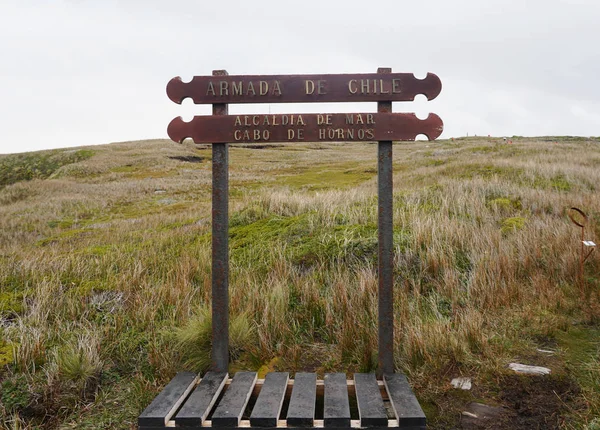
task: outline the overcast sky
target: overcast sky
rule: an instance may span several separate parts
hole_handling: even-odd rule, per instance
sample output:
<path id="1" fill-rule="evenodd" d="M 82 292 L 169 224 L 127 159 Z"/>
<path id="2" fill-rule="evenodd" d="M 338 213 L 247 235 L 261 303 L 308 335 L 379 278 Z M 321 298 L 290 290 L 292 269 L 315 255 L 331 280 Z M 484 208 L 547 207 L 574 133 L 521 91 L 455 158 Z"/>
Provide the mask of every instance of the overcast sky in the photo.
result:
<path id="1" fill-rule="evenodd" d="M 231 74 L 368 73 L 390 66 L 396 72 L 414 72 L 419 78 L 432 71 L 442 79 L 443 90 L 435 101 L 394 102 L 394 111 L 417 112 L 420 117 L 435 111 L 445 122 L 444 138 L 468 135 L 600 135 L 600 1 L 596 0 L 384 0 L 222 0 L 218 1 L 90 0 L 0 0 L 0 154 L 151 138 L 166 138 L 166 128 L 171 119 L 180 115 L 189 120 L 193 114 L 210 114 L 210 106 L 194 105 L 187 99 L 181 107 L 169 101 L 164 90 L 168 81 L 176 75 L 187 81 L 194 75 L 209 75 L 215 69 L 225 69 Z M 230 113 L 259 112 L 263 113 L 375 111 L 374 102 L 357 105 L 339 104 L 317 105 L 231 105 Z"/>

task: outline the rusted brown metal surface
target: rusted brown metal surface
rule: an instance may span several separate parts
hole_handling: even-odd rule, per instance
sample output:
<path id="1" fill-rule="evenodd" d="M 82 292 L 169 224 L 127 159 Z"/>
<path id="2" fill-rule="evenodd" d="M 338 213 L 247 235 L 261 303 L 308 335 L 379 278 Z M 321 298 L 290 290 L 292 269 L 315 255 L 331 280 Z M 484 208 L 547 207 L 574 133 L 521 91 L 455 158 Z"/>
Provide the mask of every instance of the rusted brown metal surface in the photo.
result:
<path id="1" fill-rule="evenodd" d="M 183 82 L 179 76 L 174 78 L 167 84 L 167 96 L 176 103 L 180 103 L 186 98 L 190 98 L 197 104 L 232 103 L 292 103 L 317 102 L 412 101 L 418 93 L 425 95 L 429 101 L 433 99 L 441 92 L 441 80 L 434 74 L 430 73 L 423 79 L 418 79 L 411 73 L 389 73 L 385 74 L 336 74 L 314 75 L 257 75 L 223 76 L 197 76 L 187 83 Z"/>
<path id="2" fill-rule="evenodd" d="M 220 372 L 228 371 L 229 355 L 229 296 L 228 292 L 229 270 L 228 225 L 228 143 L 215 143 L 212 147 L 212 176 L 213 180 L 212 189 L 212 350 L 211 354 L 212 370 Z M 222 117 L 228 114 L 228 104 L 213 104 L 213 117 Z M 228 75 L 225 70 L 217 70 L 212 73 L 218 77 Z"/>
<path id="3" fill-rule="evenodd" d="M 378 139 L 378 286 L 378 374 L 381 378 L 385 374 L 394 373 L 393 345 L 393 328 L 394 324 L 393 307 L 393 149 L 392 140 L 399 138 L 390 137 L 386 139 Z M 397 117 L 392 113 L 392 101 L 380 101 L 378 105 L 378 116 L 385 118 L 392 118 L 391 123 L 398 123 L 392 119 Z M 386 75 L 391 74 L 391 68 L 378 68 L 378 74 Z M 441 134 L 441 118 L 437 129 Z"/>
<path id="4" fill-rule="evenodd" d="M 431 114 L 424 120 L 419 119 L 412 113 L 399 113 L 384 112 L 380 113 L 318 114 L 268 114 L 216 116 L 195 116 L 188 124 L 179 117 L 174 119 L 168 126 L 169 137 L 176 142 L 181 142 L 186 138 L 191 138 L 196 143 L 253 143 L 276 142 L 315 142 L 324 141 L 333 142 L 356 141 L 384 141 L 415 140 L 417 135 L 424 134 L 431 140 L 437 139 L 443 129 L 442 120 L 436 114 Z"/>

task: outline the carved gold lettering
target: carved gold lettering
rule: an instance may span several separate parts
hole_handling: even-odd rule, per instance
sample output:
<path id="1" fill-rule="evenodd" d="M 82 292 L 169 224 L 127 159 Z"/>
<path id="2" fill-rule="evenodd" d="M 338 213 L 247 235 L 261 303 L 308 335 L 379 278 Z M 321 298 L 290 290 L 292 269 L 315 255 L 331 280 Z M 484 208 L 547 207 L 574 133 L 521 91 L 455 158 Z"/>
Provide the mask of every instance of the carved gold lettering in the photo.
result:
<path id="1" fill-rule="evenodd" d="M 364 120 L 363 119 L 362 114 L 357 114 L 356 119 L 356 124 L 364 124 Z"/>
<path id="2" fill-rule="evenodd" d="M 302 129 L 297 129 L 297 139 L 300 140 L 304 140 L 304 134 L 303 136 L 304 130 Z"/>
<path id="3" fill-rule="evenodd" d="M 336 135 L 336 133 L 335 129 L 331 128 L 329 128 L 327 129 L 328 133 L 328 136 L 330 140 L 334 139 Z"/>
<path id="4" fill-rule="evenodd" d="M 324 115 L 320 114 L 318 114 L 317 117 L 317 125 L 321 125 L 325 124 L 325 119 Z"/>
<path id="5" fill-rule="evenodd" d="M 327 114 L 326 117 L 326 123 L 327 125 L 331 125 L 332 123 L 332 116 L 331 114 Z"/>
<path id="6" fill-rule="evenodd" d="M 317 90 L 318 94 L 326 94 L 325 91 L 324 87 L 325 81 L 321 80 L 318 80 L 317 83 Z"/>
<path id="7" fill-rule="evenodd" d="M 255 140 L 260 140 L 261 135 L 260 130 L 256 129 L 254 129 L 253 132 L 254 140 L 257 141 Z"/>
<path id="8" fill-rule="evenodd" d="M 215 90 L 212 81 L 209 81 L 207 89 L 206 95 L 212 94 L 213 96 L 217 95 L 215 93 Z"/>
<path id="9" fill-rule="evenodd" d="M 367 139 L 374 139 L 374 130 L 372 129 L 367 129 L 366 131 L 366 135 Z"/>
<path id="10" fill-rule="evenodd" d="M 262 96 L 267 94 L 269 87 L 267 82 L 265 81 L 259 81 L 259 94 Z"/>
<path id="11" fill-rule="evenodd" d="M 274 115 L 272 117 L 272 125 L 275 126 L 279 125 L 281 124 L 277 122 L 277 117 L 278 116 Z"/>
<path id="12" fill-rule="evenodd" d="M 249 95 L 250 95 L 251 92 L 255 97 L 256 93 L 253 83 L 250 81 L 248 85 L 247 91 L 246 94 Z"/>
<path id="13" fill-rule="evenodd" d="M 383 88 L 384 87 L 383 84 L 383 80 L 381 79 L 379 80 L 380 86 L 380 93 L 383 94 L 388 94 L 391 92 L 389 91 L 384 91 Z"/>
<path id="14" fill-rule="evenodd" d="M 347 139 L 354 139 L 354 134 L 355 134 L 353 129 L 347 129 Z"/>
<path id="15" fill-rule="evenodd" d="M 250 134 L 249 130 L 244 130 L 243 135 L 243 140 L 250 140 Z"/>
<path id="16" fill-rule="evenodd" d="M 289 123 L 289 119 L 288 115 L 282 115 L 281 121 L 282 125 L 288 125 Z"/>
<path id="17" fill-rule="evenodd" d="M 319 140 L 324 140 L 326 137 L 326 130 L 322 128 L 320 129 L 319 130 Z"/>
<path id="18" fill-rule="evenodd" d="M 255 125 L 259 125 L 260 123 L 260 117 L 258 115 L 254 115 L 252 119 L 252 124 Z"/>
<path id="19" fill-rule="evenodd" d="M 354 119 L 352 114 L 346 114 L 346 124 L 354 124 Z"/>
<path id="20" fill-rule="evenodd" d="M 263 121 L 263 125 L 270 125 L 269 118 L 269 116 L 267 115 L 265 115 Z"/>
<path id="21" fill-rule="evenodd" d="M 244 125 L 246 126 L 250 126 L 251 124 L 249 118 L 250 117 L 246 115 L 245 117 L 244 115 Z"/>
<path id="22" fill-rule="evenodd" d="M 240 117 L 241 116 L 236 116 L 235 123 L 234 121 L 234 126 L 241 126 L 242 124 Z"/>
<path id="23" fill-rule="evenodd" d="M 228 82 L 224 81 L 221 81 L 219 82 L 220 86 L 220 96 L 227 95 L 229 94 L 228 87 Z"/>
<path id="24" fill-rule="evenodd" d="M 273 95 L 280 95 L 282 94 L 280 86 L 280 82 L 278 81 L 274 81 L 273 88 Z"/>
<path id="25" fill-rule="evenodd" d="M 242 136 L 242 134 L 241 130 L 235 130 L 234 133 L 234 139 L 237 141 L 241 140 Z"/>
<path id="26" fill-rule="evenodd" d="M 242 81 L 238 81 L 240 82 L 232 82 L 231 85 L 232 95 L 242 95 Z"/>
<path id="27" fill-rule="evenodd" d="M 357 93 L 358 90 L 357 81 L 356 79 L 353 79 L 348 82 L 348 88 L 350 93 L 353 94 Z"/>
<path id="28" fill-rule="evenodd" d="M 373 114 L 367 114 L 367 122 L 365 123 L 370 124 L 375 124 Z"/>
<path id="29" fill-rule="evenodd" d="M 290 140 L 294 138 L 295 132 L 293 129 L 288 129 L 288 140 Z"/>
<path id="30" fill-rule="evenodd" d="M 365 131 L 364 129 L 359 129 L 357 133 L 358 137 L 359 140 L 363 140 L 364 139 Z"/>
<path id="31" fill-rule="evenodd" d="M 400 87 L 400 79 L 392 79 L 392 92 L 395 93 L 399 93 L 401 92 Z"/>
<path id="32" fill-rule="evenodd" d="M 302 115 L 298 115 L 297 120 L 297 125 L 301 125 L 304 126 L 306 125 L 303 119 Z"/>
<path id="33" fill-rule="evenodd" d="M 338 128 L 337 130 L 336 128 L 337 138 L 339 139 L 343 139 L 344 137 L 344 130 L 342 128 Z"/>
<path id="34" fill-rule="evenodd" d="M 364 94 L 368 94 L 371 92 L 369 91 L 370 87 L 369 80 L 367 79 L 362 79 L 361 82 L 361 93 Z"/>
<path id="35" fill-rule="evenodd" d="M 311 80 L 306 80 L 305 83 L 305 87 L 306 93 L 307 95 L 312 94 L 313 94 L 315 89 L 315 85 L 313 81 Z"/>

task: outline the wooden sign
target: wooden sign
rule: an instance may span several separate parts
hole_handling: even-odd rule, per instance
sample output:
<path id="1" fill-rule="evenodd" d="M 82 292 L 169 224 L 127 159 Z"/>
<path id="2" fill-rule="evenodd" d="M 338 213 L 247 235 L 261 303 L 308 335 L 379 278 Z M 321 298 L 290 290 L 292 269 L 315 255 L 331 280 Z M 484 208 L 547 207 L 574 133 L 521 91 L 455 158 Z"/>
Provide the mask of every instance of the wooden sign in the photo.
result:
<path id="1" fill-rule="evenodd" d="M 190 98 L 197 104 L 246 103 L 289 103 L 320 102 L 411 101 L 419 94 L 424 94 L 429 101 L 438 96 L 441 90 L 441 80 L 434 74 L 430 73 L 423 79 L 418 79 L 411 73 L 379 73 L 375 74 L 335 74 L 313 75 L 290 75 L 196 76 L 189 83 L 184 83 L 179 76 L 174 78 L 167 84 L 167 96 L 178 105 L 186 98 Z"/>
<path id="2" fill-rule="evenodd" d="M 419 119 L 412 113 L 354 113 L 332 114 L 270 114 L 207 116 L 196 116 L 189 122 L 185 122 L 179 117 L 174 119 L 168 126 L 168 134 L 171 139 L 180 143 L 186 138 L 192 138 L 195 143 L 254 143 L 277 142 L 324 142 L 414 140 L 418 134 L 425 134 L 429 140 L 434 140 L 441 134 L 443 127 L 442 121 L 436 114 L 431 114 L 424 120 Z"/>

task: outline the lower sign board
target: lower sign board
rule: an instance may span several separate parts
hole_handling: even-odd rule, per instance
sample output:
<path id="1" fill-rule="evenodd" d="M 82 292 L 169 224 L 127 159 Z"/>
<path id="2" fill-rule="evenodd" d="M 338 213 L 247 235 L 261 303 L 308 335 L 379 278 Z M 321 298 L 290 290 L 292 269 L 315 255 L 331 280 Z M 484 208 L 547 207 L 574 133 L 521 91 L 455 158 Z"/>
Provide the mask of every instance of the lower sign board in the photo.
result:
<path id="1" fill-rule="evenodd" d="M 425 119 L 421 120 L 413 113 L 357 113 L 327 114 L 273 114 L 236 115 L 216 116 L 196 116 L 189 122 L 185 122 L 179 117 L 172 120 L 168 127 L 168 134 L 171 139 L 181 143 L 185 138 L 190 138 L 196 143 L 248 143 L 271 142 L 309 142 L 382 141 L 415 140 L 418 135 L 423 134 L 430 140 L 436 139 L 443 132 L 443 123 L 439 116 L 431 114 Z"/>

